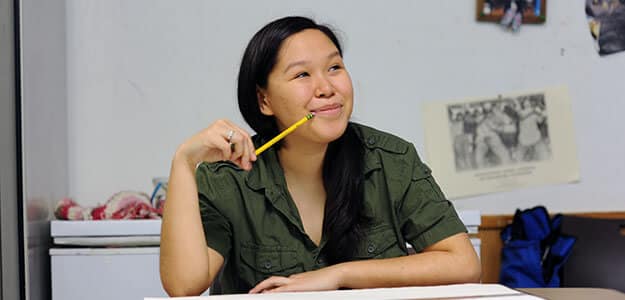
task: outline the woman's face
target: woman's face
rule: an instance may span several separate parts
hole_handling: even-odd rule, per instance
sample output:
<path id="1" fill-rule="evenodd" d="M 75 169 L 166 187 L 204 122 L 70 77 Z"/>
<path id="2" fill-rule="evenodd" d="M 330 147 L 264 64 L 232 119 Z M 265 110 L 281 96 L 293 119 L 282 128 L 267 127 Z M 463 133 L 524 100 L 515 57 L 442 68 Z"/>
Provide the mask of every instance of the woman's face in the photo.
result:
<path id="1" fill-rule="evenodd" d="M 351 80 L 336 46 L 332 42 L 325 34 L 318 30 L 308 29 L 293 35 L 284 41 L 278 54 L 276 65 L 268 76 L 267 88 L 259 91 L 259 98 L 262 114 L 275 116 L 280 131 L 287 128 L 311 112 L 315 112 L 315 117 L 304 124 L 286 138 L 300 137 L 317 143 L 328 143 L 340 137 L 344 132 L 352 112 L 353 100 L 353 92 Z"/>

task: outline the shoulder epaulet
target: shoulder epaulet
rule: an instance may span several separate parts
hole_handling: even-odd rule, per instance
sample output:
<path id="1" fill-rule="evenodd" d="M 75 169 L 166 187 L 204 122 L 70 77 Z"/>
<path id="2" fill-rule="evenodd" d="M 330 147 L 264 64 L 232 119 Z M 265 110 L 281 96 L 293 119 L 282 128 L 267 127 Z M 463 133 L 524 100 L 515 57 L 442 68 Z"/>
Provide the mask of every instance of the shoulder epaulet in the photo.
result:
<path id="1" fill-rule="evenodd" d="M 211 171 L 216 172 L 220 170 L 222 168 L 226 168 L 234 170 L 242 170 L 240 167 L 230 161 L 216 161 L 218 162 L 206 163 L 207 162 L 201 164 L 205 166 Z"/>
<path id="2" fill-rule="evenodd" d="M 375 149 L 377 148 L 388 152 L 400 154 L 406 153 L 410 147 L 410 143 L 392 134 L 385 132 L 363 125 L 355 123 L 352 123 L 352 126 L 355 126 L 356 131 L 361 140 L 366 147 L 370 149 Z"/>

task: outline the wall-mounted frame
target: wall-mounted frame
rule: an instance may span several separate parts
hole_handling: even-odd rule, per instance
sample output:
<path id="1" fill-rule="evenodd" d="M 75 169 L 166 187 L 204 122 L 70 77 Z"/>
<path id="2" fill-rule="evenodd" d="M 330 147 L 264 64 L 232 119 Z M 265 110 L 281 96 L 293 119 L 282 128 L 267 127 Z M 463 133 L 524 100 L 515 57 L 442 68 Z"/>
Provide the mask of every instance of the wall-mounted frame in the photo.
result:
<path id="1" fill-rule="evenodd" d="M 491 22 L 499 22 L 504 15 L 506 9 L 514 0 L 476 0 L 476 18 L 478 21 Z M 546 0 L 516 0 L 520 2 L 522 1 L 524 6 L 522 23 L 539 24 L 546 22 Z"/>

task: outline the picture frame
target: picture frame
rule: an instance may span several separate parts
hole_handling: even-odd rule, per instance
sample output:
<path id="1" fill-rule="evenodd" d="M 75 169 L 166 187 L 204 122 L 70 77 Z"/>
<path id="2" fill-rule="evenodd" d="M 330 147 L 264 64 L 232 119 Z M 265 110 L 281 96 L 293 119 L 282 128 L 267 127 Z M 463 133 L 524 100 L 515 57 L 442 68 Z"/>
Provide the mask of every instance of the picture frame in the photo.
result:
<path id="1" fill-rule="evenodd" d="M 500 22 L 504 15 L 506 8 L 509 7 L 510 3 L 516 0 L 476 0 L 476 20 L 483 22 Z M 519 0 L 524 2 L 523 16 L 522 21 L 523 24 L 541 24 L 546 22 L 546 0 Z"/>

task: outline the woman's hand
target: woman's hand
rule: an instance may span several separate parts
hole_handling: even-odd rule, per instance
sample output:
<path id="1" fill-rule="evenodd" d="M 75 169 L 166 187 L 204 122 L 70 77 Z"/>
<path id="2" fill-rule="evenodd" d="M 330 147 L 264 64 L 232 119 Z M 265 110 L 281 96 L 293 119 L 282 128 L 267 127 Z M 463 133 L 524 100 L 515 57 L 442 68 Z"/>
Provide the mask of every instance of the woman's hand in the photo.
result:
<path id="1" fill-rule="evenodd" d="M 292 275 L 288 277 L 273 276 L 257 284 L 249 293 L 267 293 L 284 292 L 311 291 L 334 290 L 339 288 L 341 284 L 342 272 L 339 265 L 332 266 L 317 270 Z"/>
<path id="2" fill-rule="evenodd" d="M 228 120 L 218 120 L 205 129 L 196 134 L 180 145 L 176 152 L 176 158 L 182 159 L 194 169 L 196 165 L 202 162 L 212 162 L 224 160 L 229 160 L 243 169 L 249 171 L 252 166 L 252 162 L 256 160 L 255 149 L 249 134 L 243 129 Z"/>

